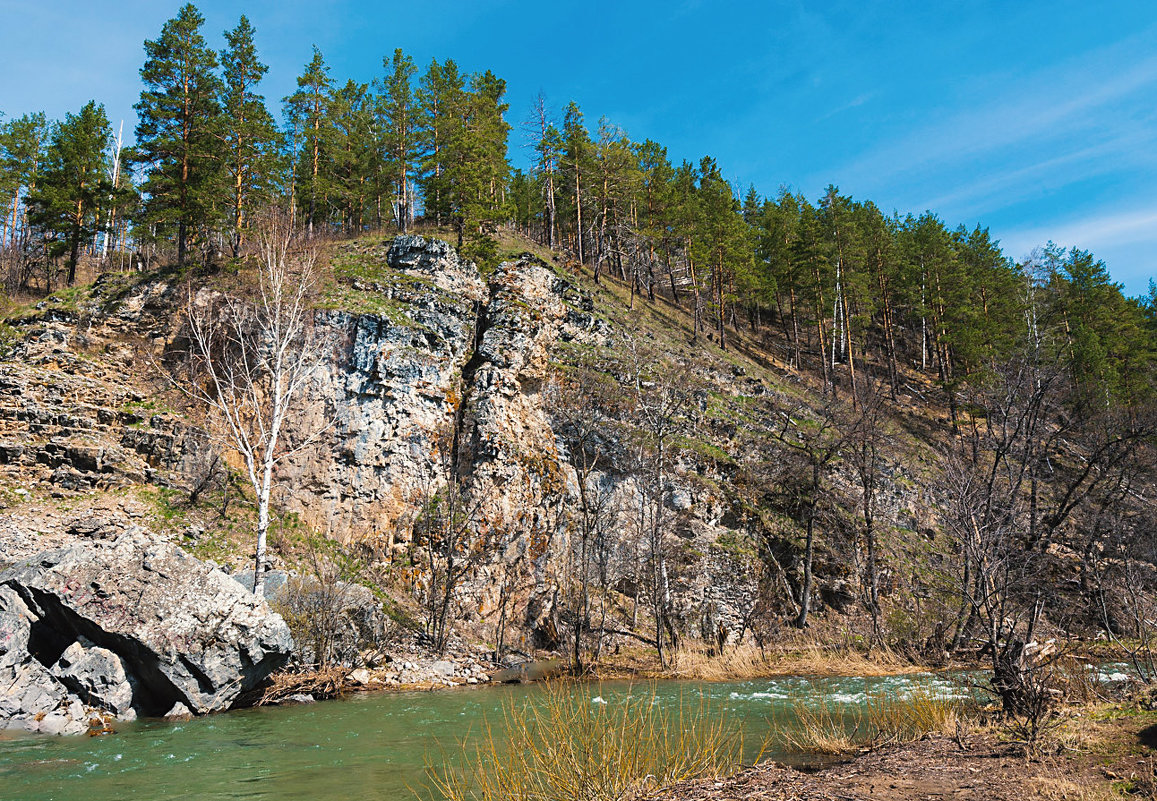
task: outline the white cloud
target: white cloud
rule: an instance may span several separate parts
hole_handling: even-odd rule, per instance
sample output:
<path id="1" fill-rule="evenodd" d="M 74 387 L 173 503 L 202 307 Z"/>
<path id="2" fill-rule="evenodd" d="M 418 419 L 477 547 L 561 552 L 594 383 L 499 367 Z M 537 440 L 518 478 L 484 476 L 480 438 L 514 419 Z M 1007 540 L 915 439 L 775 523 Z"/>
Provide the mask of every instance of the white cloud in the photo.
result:
<path id="1" fill-rule="evenodd" d="M 1154 136 L 1150 131 L 1136 131 L 1090 146 L 1048 157 L 1019 167 L 980 172 L 974 179 L 954 186 L 938 195 L 914 204 L 916 208 L 939 210 L 951 208 L 956 216 L 969 216 L 986 213 L 998 205 L 1006 206 L 1036 194 L 1047 188 L 1115 173 L 1125 169 L 1151 169 L 1157 162 L 1157 154 L 1152 147 Z"/>
<path id="2" fill-rule="evenodd" d="M 1108 214 L 1073 219 L 1053 225 L 1040 226 L 1012 231 L 1001 238 L 1007 252 L 1018 257 L 1045 243 L 1050 240 L 1065 247 L 1074 246 L 1094 252 L 1106 249 L 1146 243 L 1157 245 L 1157 205 L 1145 208 L 1124 210 Z"/>
<path id="3" fill-rule="evenodd" d="M 1151 107 L 1151 90 L 1157 87 L 1157 56 L 1138 57 L 1152 30 L 1141 36 L 1132 37 L 1062 64 L 1009 82 L 1004 89 L 977 100 L 962 111 L 929 121 L 896 140 L 892 140 L 866 152 L 837 173 L 845 183 L 863 184 L 895 179 L 942 169 L 958 169 L 1008 151 L 1052 142 L 1058 150 L 1088 147 L 1088 140 L 1114 118 L 1106 115 L 1106 107 L 1120 101 L 1144 100 Z"/>

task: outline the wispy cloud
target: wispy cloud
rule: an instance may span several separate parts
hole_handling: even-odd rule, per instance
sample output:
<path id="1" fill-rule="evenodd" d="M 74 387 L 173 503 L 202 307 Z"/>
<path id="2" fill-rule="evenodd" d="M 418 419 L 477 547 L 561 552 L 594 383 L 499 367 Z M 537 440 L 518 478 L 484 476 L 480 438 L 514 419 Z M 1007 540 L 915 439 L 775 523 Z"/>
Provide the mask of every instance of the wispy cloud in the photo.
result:
<path id="1" fill-rule="evenodd" d="M 874 90 L 860 95 L 850 101 L 839 106 L 818 117 L 814 122 L 817 124 L 842 113 L 863 106 L 875 97 L 877 93 Z"/>
<path id="2" fill-rule="evenodd" d="M 1143 35 L 1131 38 L 1013 82 L 990 99 L 978 99 L 971 107 L 922 125 L 897 139 L 868 150 L 837 173 L 842 181 L 857 184 L 875 184 L 901 177 L 907 182 L 915 174 L 963 166 L 1039 142 L 1072 139 L 1071 147 L 1084 148 L 1088 143 L 1080 137 L 1100 124 L 1099 114 L 1111 104 L 1143 94 L 1149 98 L 1157 85 L 1157 56 L 1136 59 L 1144 37 L 1149 42 L 1150 30 Z"/>
<path id="3" fill-rule="evenodd" d="M 1072 219 L 1056 224 L 1037 226 L 1007 232 L 1001 239 L 1007 251 L 1016 256 L 1021 256 L 1050 240 L 1062 246 L 1075 246 L 1095 252 L 1099 249 L 1149 243 L 1157 247 L 1157 204 L 1145 208 L 1122 210 L 1106 214 Z"/>
<path id="4" fill-rule="evenodd" d="M 1044 158 L 1017 168 L 981 172 L 978 177 L 914 204 L 919 210 L 952 208 L 958 215 L 971 216 L 992 208 L 994 204 L 1008 205 L 1032 196 L 1051 186 L 1061 183 L 1071 183 L 1114 173 L 1126 169 L 1151 169 L 1157 162 L 1157 132 L 1137 130 L 1091 146 Z"/>

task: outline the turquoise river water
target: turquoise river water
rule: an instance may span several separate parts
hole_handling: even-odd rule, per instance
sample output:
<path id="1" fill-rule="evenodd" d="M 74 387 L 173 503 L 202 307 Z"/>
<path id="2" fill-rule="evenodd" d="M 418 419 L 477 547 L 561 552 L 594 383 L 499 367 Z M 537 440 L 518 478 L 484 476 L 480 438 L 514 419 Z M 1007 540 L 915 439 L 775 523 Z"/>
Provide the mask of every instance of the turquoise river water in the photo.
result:
<path id="1" fill-rule="evenodd" d="M 504 704 L 542 692 L 539 685 L 467 688 L 440 692 L 362 694 L 343 700 L 304 705 L 243 710 L 181 722 L 147 721 L 121 726 L 117 734 L 98 737 L 49 737 L 0 732 L 0 799 L 7 801 L 109 801 L 125 799 L 243 799 L 381 801 L 410 798 L 426 785 L 427 767 L 455 757 L 486 720 L 500 723 Z M 747 760 L 753 759 L 767 734 L 782 725 L 795 698 L 823 699 L 851 710 L 877 692 L 903 694 L 918 685 L 948 697 L 964 692 L 953 679 L 941 676 L 917 675 L 880 678 L 786 678 L 726 683 L 661 682 L 656 684 L 578 684 L 573 691 L 589 697 L 591 704 L 616 703 L 627 693 L 654 694 L 657 703 L 675 705 L 704 696 L 713 710 L 723 710 L 742 727 Z"/>

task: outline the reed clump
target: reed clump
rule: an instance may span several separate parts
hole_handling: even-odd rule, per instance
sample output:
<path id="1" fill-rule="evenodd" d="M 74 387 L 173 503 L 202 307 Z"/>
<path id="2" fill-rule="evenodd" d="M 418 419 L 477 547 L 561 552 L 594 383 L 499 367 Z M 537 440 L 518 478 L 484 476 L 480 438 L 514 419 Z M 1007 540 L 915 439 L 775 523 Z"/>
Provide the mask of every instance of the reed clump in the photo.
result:
<path id="1" fill-rule="evenodd" d="M 690 779 L 731 775 L 740 767 L 742 740 L 739 730 L 721 710 L 712 709 L 703 698 L 681 698 L 677 705 L 660 704 L 654 692 L 633 695 L 617 694 L 605 700 L 589 686 L 564 681 L 549 683 L 539 698 L 510 702 L 504 709 L 500 725 L 487 724 L 476 745 L 468 748 L 459 762 L 431 769 L 431 790 L 450 801 L 596 801 L 639 798 L 671 784 Z"/>
<path id="2" fill-rule="evenodd" d="M 916 687 L 900 695 L 880 692 L 869 695 L 863 705 L 837 703 L 826 700 L 793 699 L 788 720 L 782 728 L 783 743 L 788 750 L 813 754 L 837 755 L 878 748 L 885 744 L 913 742 L 930 733 L 958 735 L 968 720 L 965 706 L 960 700 L 942 698 L 929 687 Z"/>
<path id="3" fill-rule="evenodd" d="M 831 676 L 885 676 L 922 670 L 922 667 L 886 648 L 876 648 L 869 654 L 849 645 L 824 646 L 813 642 L 801 642 L 761 650 L 753 646 L 728 647 L 720 653 L 713 653 L 704 648 L 683 647 L 673 656 L 671 673 L 678 678 L 708 681 L 720 681 L 788 675 Z"/>

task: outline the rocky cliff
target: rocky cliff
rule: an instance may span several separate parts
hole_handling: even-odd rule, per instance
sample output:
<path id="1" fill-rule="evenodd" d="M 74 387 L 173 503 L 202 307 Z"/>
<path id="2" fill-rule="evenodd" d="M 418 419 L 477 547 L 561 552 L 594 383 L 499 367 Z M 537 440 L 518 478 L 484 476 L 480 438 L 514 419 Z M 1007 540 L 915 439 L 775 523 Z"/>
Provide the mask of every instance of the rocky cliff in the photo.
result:
<path id="1" fill-rule="evenodd" d="M 561 441 L 563 420 L 548 389 L 566 370 L 570 353 L 614 346 L 616 333 L 576 284 L 530 254 L 502 263 L 486 277 L 443 242 L 411 236 L 397 238 L 389 245 L 351 243 L 334 258 L 358 265 L 345 283 L 364 310 L 326 309 L 317 316 L 328 358 L 302 419 L 302 430 L 326 430 L 318 447 L 293 460 L 280 473 L 283 506 L 297 511 L 315 528 L 344 541 L 367 543 L 384 555 L 402 556 L 411 546 L 411 529 L 424 504 L 450 480 L 460 480 L 470 500 L 475 529 L 486 532 L 489 551 L 480 559 L 459 610 L 466 617 L 494 614 L 503 580 L 515 587 L 514 622 L 557 628 L 555 598 L 573 570 L 575 521 L 568 511 L 579 505 L 578 476 Z M 713 546 L 732 531 L 722 523 L 722 502 L 701 483 L 675 478 L 667 492 L 682 568 L 670 576 L 681 617 L 696 630 L 707 616 L 710 628 L 739 632 L 754 589 L 750 572 L 740 568 L 751 553 Z M 640 546 L 629 535 L 640 486 L 630 475 L 629 454 L 619 447 L 618 460 L 605 460 L 588 480 L 600 484 L 611 519 L 599 523 L 611 538 L 612 582 L 630 588 Z"/>
<path id="2" fill-rule="evenodd" d="M 296 513 L 306 529 L 357 548 L 402 591 L 422 596 L 421 562 L 413 532 L 425 508 L 452 481 L 462 488 L 476 548 L 451 617 L 467 631 L 490 638 L 500 618 L 530 644 L 559 645 L 561 594 L 575 584 L 583 485 L 601 499 L 599 582 L 607 587 L 612 629 L 647 615 L 640 578 L 644 529 L 638 419 L 607 411 L 598 461 L 582 483 L 571 438 L 574 412 L 556 407 L 562 395 L 552 390 L 588 354 L 597 356 L 599 374 L 626 396 L 679 374 L 695 383 L 684 388 L 695 430 L 680 433 L 660 489 L 666 558 L 661 579 L 677 624 L 687 634 L 732 638 L 744 628 L 755 603 L 757 573 L 752 567 L 759 538 L 769 536 L 767 521 L 747 512 L 735 480 L 740 462 L 760 447 L 737 433 L 754 403 L 801 408 L 798 398 L 748 361 L 726 360 L 687 346 L 677 317 L 653 316 L 624 327 L 613 300 L 596 302 L 571 275 L 529 254 L 511 258 L 485 274 L 439 239 L 406 236 L 390 240 L 363 239 L 336 245 L 314 318 L 324 359 L 290 428 L 293 436 L 315 436 L 314 446 L 278 466 L 277 507 Z M 247 564 L 245 526 L 221 501 L 220 520 L 194 520 L 196 509 L 147 492 L 143 504 L 113 494 L 151 486 L 186 491 L 206 476 L 211 453 L 221 453 L 203 431 L 197 412 L 155 380 L 165 347 L 178 336 L 185 278 L 110 274 L 86 290 L 53 296 L 10 319 L 13 335 L 0 362 L 0 469 L 13 493 L 0 500 L 8 562 L 75 537 L 75 515 L 53 512 L 54 501 L 121 521 L 143 515 L 164 536 L 178 536 L 238 568 Z M 649 347 L 655 363 L 649 380 L 631 378 L 630 360 Z M 784 545 L 780 582 L 798 582 L 792 547 Z M 274 537 L 276 559 L 292 568 L 292 538 Z M 846 603 L 846 589 L 820 586 L 834 604 Z M 912 504 L 902 492 L 889 502 L 898 510 Z M 839 558 L 833 554 L 829 574 L 840 575 Z"/>
<path id="3" fill-rule="evenodd" d="M 585 309 L 578 291 L 533 256 L 502 264 L 486 281 L 473 263 L 461 260 L 444 241 L 411 236 L 397 238 L 389 245 L 349 245 L 336 258 L 357 261 L 364 275 L 350 279 L 347 285 L 375 307 L 372 314 L 326 308 L 316 318 L 329 356 L 300 421 L 302 429 L 325 430 L 321 445 L 283 468 L 284 504 L 300 511 L 313 526 L 344 540 L 384 542 L 391 548 L 407 543 L 415 509 L 445 481 L 446 460 L 453 459 L 452 471 L 467 476 L 471 490 L 491 496 L 494 514 L 520 520 L 528 510 L 550 505 L 559 487 L 543 487 L 544 475 L 557 475 L 559 467 L 554 436 L 540 390 L 550 376 L 551 347 L 561 341 L 602 342 L 609 332 Z"/>

